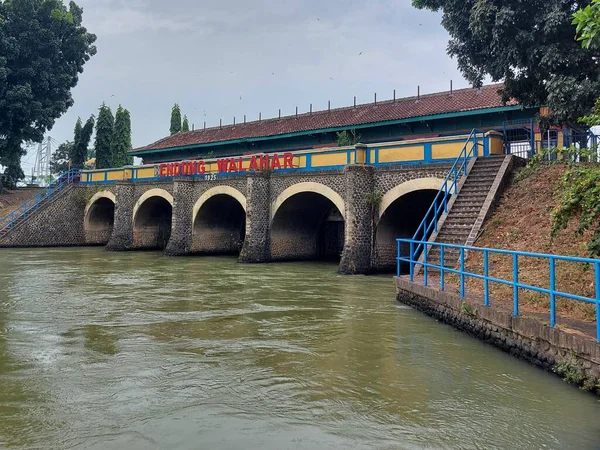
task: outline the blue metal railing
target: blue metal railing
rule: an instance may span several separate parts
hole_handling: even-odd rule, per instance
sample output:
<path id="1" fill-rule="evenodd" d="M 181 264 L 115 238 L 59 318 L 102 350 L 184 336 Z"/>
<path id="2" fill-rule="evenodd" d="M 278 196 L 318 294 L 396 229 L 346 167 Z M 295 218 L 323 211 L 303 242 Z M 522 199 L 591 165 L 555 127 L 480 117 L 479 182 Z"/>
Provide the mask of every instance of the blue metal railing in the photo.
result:
<path id="1" fill-rule="evenodd" d="M 483 280 L 483 298 L 484 306 L 489 307 L 490 303 L 489 283 L 492 282 L 513 287 L 513 316 L 519 316 L 519 289 L 527 290 L 549 295 L 550 304 L 550 326 L 554 327 L 556 323 L 556 301 L 558 297 L 596 305 L 596 339 L 600 343 L 600 259 L 567 256 L 517 251 L 491 248 L 484 248 L 423 241 L 411 239 L 397 239 L 397 275 L 400 276 L 400 262 L 408 263 L 410 267 L 409 273 L 410 281 L 414 282 L 415 266 L 423 266 L 423 285 L 428 286 L 428 268 L 439 270 L 439 281 L 441 290 L 445 290 L 445 273 L 459 274 L 459 283 L 460 297 L 464 298 L 466 294 L 465 278 L 472 278 Z M 595 297 L 588 297 L 558 290 L 556 288 L 556 261 L 568 261 L 593 266 L 595 271 Z M 549 284 L 547 288 L 526 284 L 519 281 L 519 257 L 541 258 L 549 261 Z M 489 272 L 489 254 L 511 255 L 513 266 L 512 280 L 509 280 L 491 276 Z M 483 274 L 465 271 L 465 251 L 474 252 L 481 252 L 483 256 Z M 422 244 L 424 248 L 424 254 L 427 255 L 427 247 L 439 248 L 440 252 L 439 265 L 427 261 L 427 257 L 422 261 L 418 261 L 415 249 Z M 445 253 L 447 249 L 459 250 L 459 270 L 445 265 Z M 408 258 L 401 254 L 401 244 L 408 244 L 410 250 Z"/>
<path id="2" fill-rule="evenodd" d="M 464 145 L 462 150 L 449 171 L 443 183 L 431 205 L 413 236 L 413 240 L 422 241 L 427 241 L 428 238 L 432 231 L 438 232 L 438 221 L 442 213 L 448 213 L 448 200 L 451 195 L 458 194 L 458 184 L 461 178 L 468 175 L 468 166 L 471 159 L 478 156 L 478 146 L 484 143 L 485 133 L 477 129 L 473 129 Z M 423 250 L 423 246 L 419 245 L 415 250 L 417 255 Z"/>
<path id="3" fill-rule="evenodd" d="M 26 219 L 30 214 L 38 209 L 41 203 L 50 198 L 63 189 L 67 185 L 79 182 L 81 175 L 81 169 L 70 169 L 69 171 L 62 174 L 43 191 L 37 193 L 18 207 L 13 211 L 4 217 L 0 218 L 0 233 L 14 228 L 21 219 Z"/>

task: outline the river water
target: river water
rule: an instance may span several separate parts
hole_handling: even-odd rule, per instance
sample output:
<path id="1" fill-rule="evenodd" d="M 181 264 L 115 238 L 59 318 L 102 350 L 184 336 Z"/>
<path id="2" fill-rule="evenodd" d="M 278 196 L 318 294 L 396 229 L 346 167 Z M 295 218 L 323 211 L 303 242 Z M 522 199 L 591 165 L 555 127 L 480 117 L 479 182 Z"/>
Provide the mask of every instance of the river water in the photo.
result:
<path id="1" fill-rule="evenodd" d="M 167 258 L 158 253 L 108 253 L 99 248 L 0 250 L 0 448 L 162 449 L 588 449 L 600 448 L 600 405 L 597 399 L 541 371 L 395 302 L 391 277 L 351 277 L 336 275 L 336 265 L 316 263 L 241 265 L 231 258 Z"/>

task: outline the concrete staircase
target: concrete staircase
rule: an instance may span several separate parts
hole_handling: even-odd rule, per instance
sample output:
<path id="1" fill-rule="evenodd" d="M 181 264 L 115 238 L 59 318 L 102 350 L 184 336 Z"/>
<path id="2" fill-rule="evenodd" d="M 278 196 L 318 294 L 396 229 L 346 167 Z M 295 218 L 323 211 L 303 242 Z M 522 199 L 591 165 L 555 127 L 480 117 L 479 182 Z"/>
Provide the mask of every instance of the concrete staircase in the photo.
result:
<path id="1" fill-rule="evenodd" d="M 514 156 L 501 156 L 477 157 L 465 181 L 459 187 L 459 194 L 451 198 L 448 204 L 448 213 L 441 216 L 438 222 L 438 232 L 431 235 L 429 241 L 462 245 L 473 245 L 478 236 L 484 221 L 491 211 L 493 204 L 498 197 L 509 175 L 514 163 Z M 444 266 L 453 267 L 457 265 L 459 256 L 459 250 L 446 248 L 444 252 Z M 440 248 L 433 248 L 428 250 L 427 261 L 434 264 L 440 264 Z"/>

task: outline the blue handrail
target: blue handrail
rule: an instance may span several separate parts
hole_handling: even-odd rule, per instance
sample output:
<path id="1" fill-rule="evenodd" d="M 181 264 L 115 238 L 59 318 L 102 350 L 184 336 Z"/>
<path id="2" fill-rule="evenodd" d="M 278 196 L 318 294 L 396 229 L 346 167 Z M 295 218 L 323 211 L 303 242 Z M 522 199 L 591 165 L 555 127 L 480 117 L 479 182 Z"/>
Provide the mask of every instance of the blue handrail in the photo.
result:
<path id="1" fill-rule="evenodd" d="M 481 131 L 473 128 L 459 155 L 450 169 L 443 183 L 431 205 L 413 236 L 413 240 L 426 241 L 432 230 L 438 232 L 438 221 L 443 208 L 444 213 L 448 213 L 448 197 L 453 194 L 458 194 L 458 183 L 461 177 L 468 175 L 468 164 L 471 158 L 478 155 L 477 149 L 478 145 L 483 145 L 485 134 Z M 420 244 L 415 250 L 415 254 L 419 254 L 424 247 Z M 481 144 L 478 140 L 478 135 L 481 135 Z M 472 145 L 468 149 L 470 142 Z"/>
<path id="2" fill-rule="evenodd" d="M 0 218 L 0 233 L 8 229 L 13 229 L 21 218 L 25 220 L 30 213 L 38 209 L 41 203 L 50 198 L 63 189 L 67 185 L 79 182 L 81 175 L 81 169 L 76 169 L 72 168 L 62 174 L 54 181 L 50 184 L 46 190 L 36 193 L 13 211 L 4 217 Z"/>
<path id="3" fill-rule="evenodd" d="M 589 303 L 596 305 L 596 339 L 600 343 L 600 259 L 569 256 L 527 252 L 490 248 L 484 248 L 411 239 L 397 239 L 397 275 L 400 276 L 400 263 L 404 262 L 410 265 L 409 275 L 410 281 L 414 283 L 415 266 L 423 266 L 423 285 L 428 286 L 428 268 L 438 269 L 440 276 L 440 290 L 445 290 L 445 273 L 454 273 L 459 275 L 459 287 L 461 299 L 466 296 L 465 279 L 468 277 L 483 280 L 484 288 L 483 298 L 484 306 L 489 307 L 490 303 L 489 282 L 511 286 L 513 290 L 513 316 L 519 316 L 519 288 L 549 295 L 550 303 L 550 327 L 554 327 L 556 323 L 556 301 L 557 297 Z M 595 271 L 595 297 L 587 297 L 556 289 L 556 261 L 569 261 L 593 266 Z M 530 285 L 519 281 L 519 257 L 543 258 L 549 261 L 549 288 Z M 511 255 L 513 264 L 512 281 L 489 275 L 489 254 L 496 254 Z M 465 271 L 465 251 L 483 253 L 483 274 Z M 423 261 L 418 261 L 414 249 L 422 244 L 426 255 L 428 246 L 440 249 L 440 259 L 439 264 L 429 263 L 425 257 Z M 459 250 L 459 269 L 445 265 L 444 256 L 447 249 Z M 408 244 L 410 249 L 409 256 L 404 258 L 401 253 L 401 244 Z"/>

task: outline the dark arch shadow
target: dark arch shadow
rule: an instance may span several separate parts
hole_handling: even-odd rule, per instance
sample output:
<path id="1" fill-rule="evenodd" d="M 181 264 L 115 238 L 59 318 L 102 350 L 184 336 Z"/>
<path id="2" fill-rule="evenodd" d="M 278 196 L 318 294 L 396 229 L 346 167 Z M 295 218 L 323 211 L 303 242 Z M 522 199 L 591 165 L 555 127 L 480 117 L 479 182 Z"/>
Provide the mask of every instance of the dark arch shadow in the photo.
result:
<path id="1" fill-rule="evenodd" d="M 218 194 L 209 198 L 200 208 L 194 220 L 192 239 L 192 253 L 199 254 L 239 255 L 245 238 L 246 224 L 246 214 L 244 209 L 237 199 L 227 194 Z"/>
<path id="2" fill-rule="evenodd" d="M 84 220 L 84 226 L 85 240 L 88 245 L 105 245 L 109 242 L 114 226 L 115 208 L 115 204 L 110 198 L 102 197 L 95 201 L 90 207 Z"/>
<path id="3" fill-rule="evenodd" d="M 165 249 L 171 236 L 172 207 L 169 201 L 161 197 L 155 196 L 149 198 L 142 203 L 136 213 L 133 226 L 133 240 L 134 248 L 152 250 L 161 249 Z"/>
<path id="4" fill-rule="evenodd" d="M 375 268 L 377 272 L 389 273 L 397 271 L 396 259 L 397 255 L 397 238 L 412 238 L 439 191 L 426 189 L 410 192 L 398 198 L 388 207 L 378 222 L 376 232 L 376 245 Z M 401 271 L 408 270 L 408 264 L 401 263 Z M 408 254 L 408 248 L 401 248 L 402 254 Z"/>
<path id="5" fill-rule="evenodd" d="M 272 220 L 271 229 L 271 256 L 274 261 L 295 260 L 326 260 L 339 262 L 344 245 L 344 220 L 342 214 L 334 204 L 323 195 L 311 192 L 304 192 L 293 195 L 280 206 Z"/>

